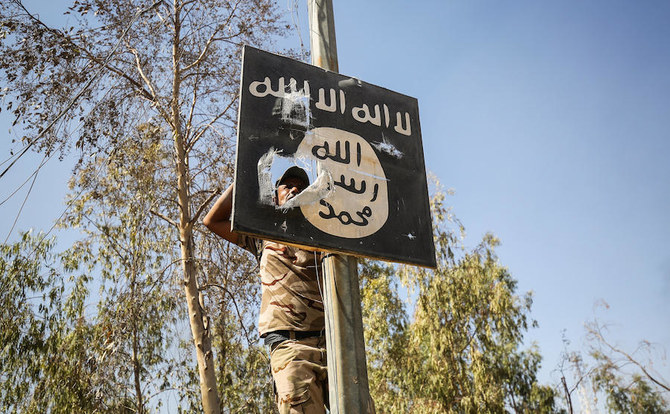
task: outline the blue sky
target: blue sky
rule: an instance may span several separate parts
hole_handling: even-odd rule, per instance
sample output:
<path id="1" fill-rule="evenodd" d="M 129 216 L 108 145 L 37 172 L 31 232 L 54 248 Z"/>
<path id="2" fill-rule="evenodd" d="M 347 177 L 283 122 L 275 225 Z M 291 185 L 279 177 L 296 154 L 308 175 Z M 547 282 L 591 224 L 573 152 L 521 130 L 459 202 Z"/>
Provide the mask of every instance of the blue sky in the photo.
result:
<path id="1" fill-rule="evenodd" d="M 602 321 L 610 323 L 609 338 L 631 351 L 642 338 L 667 347 L 670 342 L 670 161 L 670 3 L 663 1 L 436 1 L 415 2 L 334 0 L 340 72 L 418 98 L 427 168 L 456 193 L 447 200 L 467 229 L 466 245 L 473 248 L 489 230 L 501 239 L 500 261 L 519 282 L 520 292 L 534 291 L 533 316 L 540 326 L 527 334 L 528 342 L 536 340 L 544 357 L 542 380 L 557 381 L 555 370 L 562 350 L 561 332 L 565 329 L 574 349 L 583 348 L 584 323 L 597 314 Z M 68 167 L 51 160 L 40 176 L 16 228 L 48 229 L 61 212 Z M 33 156 L 18 167 L 0 187 L 2 199 L 33 171 L 40 157 Z M 0 207 L 0 213 L 5 217 L 0 228 L 3 241 L 26 191 Z M 8 152 L 8 120 L 0 116 L 0 152 L 4 161 Z M 299 32 L 308 48 L 306 4 L 298 3 Z M 669 380 L 670 370 L 667 361 L 657 359 L 655 368 Z M 301 47 L 296 33 L 285 42 L 291 47 Z M 34 0 L 25 4 L 43 10 L 45 2 Z M 609 311 L 594 305 L 602 300 L 610 305 Z M 279 3 L 286 10 L 292 1 Z"/>
<path id="2" fill-rule="evenodd" d="M 584 323 L 596 316 L 610 325 L 609 338 L 633 352 L 642 338 L 668 347 L 670 339 L 670 167 L 670 3 L 621 1 L 426 1 L 422 2 L 334 0 L 335 18 L 340 72 L 418 98 L 427 168 L 456 193 L 448 201 L 467 229 L 466 245 L 473 247 L 489 230 L 502 240 L 498 258 L 519 282 L 520 291 L 534 291 L 533 315 L 540 325 L 526 336 L 538 342 L 545 359 L 541 376 L 548 382 L 561 378 L 554 373 L 563 347 L 560 334 L 564 328 L 574 350 L 583 347 Z M 668 361 L 657 360 L 655 368 L 669 380 Z M 609 310 L 595 304 L 608 302 Z"/>

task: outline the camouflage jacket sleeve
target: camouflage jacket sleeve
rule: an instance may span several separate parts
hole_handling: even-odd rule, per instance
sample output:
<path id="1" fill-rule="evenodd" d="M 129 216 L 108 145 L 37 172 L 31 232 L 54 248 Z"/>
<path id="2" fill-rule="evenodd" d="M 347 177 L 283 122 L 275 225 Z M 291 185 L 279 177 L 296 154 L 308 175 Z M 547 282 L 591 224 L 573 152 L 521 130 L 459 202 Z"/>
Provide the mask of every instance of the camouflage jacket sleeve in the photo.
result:
<path id="1" fill-rule="evenodd" d="M 259 262 L 261 258 L 263 247 L 262 248 L 263 241 L 254 237 L 246 235 L 239 235 L 238 242 L 237 244 L 241 247 L 253 254 Z"/>

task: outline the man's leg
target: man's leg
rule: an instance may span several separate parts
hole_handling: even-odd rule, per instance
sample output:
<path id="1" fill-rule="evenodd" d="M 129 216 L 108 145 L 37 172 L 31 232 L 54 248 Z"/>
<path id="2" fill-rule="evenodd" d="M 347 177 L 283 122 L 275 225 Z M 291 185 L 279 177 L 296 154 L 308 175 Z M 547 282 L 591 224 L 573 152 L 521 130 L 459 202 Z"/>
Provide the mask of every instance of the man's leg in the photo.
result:
<path id="1" fill-rule="evenodd" d="M 277 400 L 278 408 L 281 414 L 292 414 L 296 413 L 313 414 L 321 414 L 325 413 L 324 397 L 327 393 L 327 377 L 325 348 L 323 338 L 307 338 L 309 339 L 283 341 L 271 354 L 271 367 L 277 390 Z"/>

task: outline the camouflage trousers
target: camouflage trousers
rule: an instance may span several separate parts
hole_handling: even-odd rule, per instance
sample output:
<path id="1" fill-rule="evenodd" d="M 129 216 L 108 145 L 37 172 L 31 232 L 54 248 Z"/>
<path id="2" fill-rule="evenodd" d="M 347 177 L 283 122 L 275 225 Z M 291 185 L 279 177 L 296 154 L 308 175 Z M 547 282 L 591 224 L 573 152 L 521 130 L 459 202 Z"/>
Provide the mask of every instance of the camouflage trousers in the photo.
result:
<path id="1" fill-rule="evenodd" d="M 271 366 L 276 388 L 276 400 L 280 414 L 325 414 L 328 394 L 326 360 L 325 337 L 314 337 L 297 340 L 287 340 L 280 343 L 271 353 Z"/>

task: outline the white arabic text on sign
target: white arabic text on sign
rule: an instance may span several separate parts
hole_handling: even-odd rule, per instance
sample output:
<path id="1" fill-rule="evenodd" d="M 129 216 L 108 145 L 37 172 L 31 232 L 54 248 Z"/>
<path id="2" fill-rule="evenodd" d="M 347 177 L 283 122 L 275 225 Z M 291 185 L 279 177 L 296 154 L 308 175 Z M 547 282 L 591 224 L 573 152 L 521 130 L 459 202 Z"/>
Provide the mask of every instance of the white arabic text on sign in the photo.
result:
<path id="1" fill-rule="evenodd" d="M 383 123 L 387 129 L 393 124 L 393 129 L 400 134 L 407 136 L 411 136 L 411 121 L 409 113 L 397 111 L 394 118 L 387 104 L 373 104 L 375 105 L 362 104 L 351 109 L 351 115 L 353 119 L 361 123 L 370 123 L 376 126 L 381 127 Z M 287 86 L 284 76 L 280 77 L 277 82 L 277 87 L 273 88 L 272 81 L 269 77 L 265 77 L 263 81 L 254 81 L 249 84 L 249 91 L 254 97 L 263 98 L 269 95 L 274 97 L 284 99 L 289 95 L 298 93 L 297 82 L 294 78 L 290 78 Z M 344 90 L 339 90 L 339 95 L 334 88 L 328 88 L 329 96 L 328 104 L 326 102 L 326 91 L 323 87 L 318 89 L 318 100 L 315 105 L 316 108 L 327 112 L 336 112 L 339 103 L 340 111 L 343 115 L 346 110 L 346 96 Z M 310 96 L 310 90 L 309 81 L 305 80 L 303 83 L 302 93 L 305 96 Z"/>

